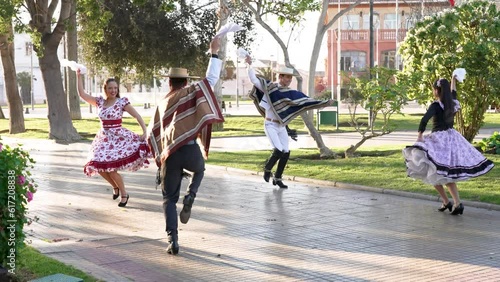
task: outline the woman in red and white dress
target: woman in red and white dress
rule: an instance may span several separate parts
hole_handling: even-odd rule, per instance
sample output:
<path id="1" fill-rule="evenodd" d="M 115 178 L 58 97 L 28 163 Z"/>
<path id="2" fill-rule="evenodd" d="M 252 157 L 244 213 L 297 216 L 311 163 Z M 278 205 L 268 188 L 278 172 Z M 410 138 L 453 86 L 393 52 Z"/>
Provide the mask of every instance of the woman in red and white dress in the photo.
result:
<path id="1" fill-rule="evenodd" d="M 117 171 L 124 170 L 135 171 L 149 164 L 148 158 L 153 157 L 145 140 L 146 136 L 146 127 L 142 118 L 130 103 L 127 98 L 120 98 L 118 84 L 116 80 L 112 78 L 107 79 L 104 85 L 104 92 L 107 98 L 99 97 L 94 97 L 86 93 L 83 87 L 83 82 L 81 78 L 80 69 L 77 74 L 79 96 L 84 100 L 98 109 L 98 114 L 101 121 L 101 128 L 96 135 L 92 143 L 88 158 L 88 162 L 84 167 L 84 173 L 89 177 L 98 173 L 113 186 L 113 199 L 117 199 L 121 194 L 121 200 L 117 206 L 125 207 L 128 202 L 129 196 L 125 189 L 123 178 Z M 123 127 L 122 126 L 122 116 L 124 111 L 128 112 L 131 116 L 135 118 L 141 127 L 143 132 L 139 135 Z"/>

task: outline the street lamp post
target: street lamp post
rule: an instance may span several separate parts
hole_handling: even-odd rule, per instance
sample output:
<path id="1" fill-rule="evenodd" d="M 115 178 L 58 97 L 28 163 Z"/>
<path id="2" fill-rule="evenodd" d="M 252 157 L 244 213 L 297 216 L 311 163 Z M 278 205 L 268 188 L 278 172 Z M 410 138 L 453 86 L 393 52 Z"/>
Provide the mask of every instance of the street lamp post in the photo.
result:
<path id="1" fill-rule="evenodd" d="M 274 81 L 273 72 L 273 61 L 274 55 L 271 54 L 270 57 L 269 65 L 270 71 L 270 80 L 271 82 Z"/>
<path id="2" fill-rule="evenodd" d="M 341 96 L 342 85 L 341 64 L 342 51 L 341 46 L 341 36 L 342 22 L 342 18 L 338 18 L 337 29 L 337 80 L 337 101 L 338 109 L 340 109 L 341 105 Z M 338 13 L 340 13 L 340 0 L 338 2 Z M 333 30 L 332 32 L 332 37 L 333 35 Z M 332 91 L 332 96 L 333 94 L 333 89 Z M 333 59 L 333 55 L 332 53 L 332 57 Z"/>
<path id="3" fill-rule="evenodd" d="M 374 67 L 374 29 L 373 12 L 374 14 L 373 5 L 374 0 L 370 0 L 369 2 L 370 16 L 369 20 L 370 24 L 370 34 L 369 39 L 370 47 L 369 45 L 370 59 L 370 81 L 372 78 L 372 70 Z M 373 121 L 373 114 L 372 109 L 370 106 L 369 113 L 368 122 L 370 126 L 372 125 Z"/>
<path id="4" fill-rule="evenodd" d="M 29 45 L 30 49 L 30 62 L 31 60 L 30 67 L 30 86 L 31 104 L 32 112 L 34 109 L 34 92 L 33 87 L 34 89 L 33 80 L 33 55 L 32 57 L 33 49 L 33 44 L 31 41 Z"/>
<path id="5" fill-rule="evenodd" d="M 239 108 L 239 57 L 237 57 L 236 60 L 236 107 Z"/>

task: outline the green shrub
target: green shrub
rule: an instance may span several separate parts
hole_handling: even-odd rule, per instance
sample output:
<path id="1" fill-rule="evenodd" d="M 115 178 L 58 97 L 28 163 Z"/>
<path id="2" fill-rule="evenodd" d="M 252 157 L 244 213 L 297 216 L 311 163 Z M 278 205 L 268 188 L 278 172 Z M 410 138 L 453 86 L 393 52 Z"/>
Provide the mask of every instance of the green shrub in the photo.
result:
<path id="1" fill-rule="evenodd" d="M 488 138 L 483 138 L 482 141 L 478 142 L 478 144 L 483 152 L 487 153 L 496 154 L 500 154 L 500 136 L 499 132 L 495 132 Z"/>
<path id="2" fill-rule="evenodd" d="M 33 198 L 37 186 L 31 178 L 31 174 L 30 169 L 33 169 L 34 160 L 30 158 L 29 153 L 18 147 L 13 148 L 0 142 L 0 264 L 9 269 L 9 272 L 14 273 L 16 266 L 18 251 L 23 244 L 25 236 L 23 232 L 24 225 L 31 223 L 32 219 L 27 216 L 27 205 Z"/>
<path id="3" fill-rule="evenodd" d="M 323 91 L 315 94 L 314 98 L 320 100 L 326 100 L 331 98 L 331 91 L 329 90 L 325 90 Z"/>

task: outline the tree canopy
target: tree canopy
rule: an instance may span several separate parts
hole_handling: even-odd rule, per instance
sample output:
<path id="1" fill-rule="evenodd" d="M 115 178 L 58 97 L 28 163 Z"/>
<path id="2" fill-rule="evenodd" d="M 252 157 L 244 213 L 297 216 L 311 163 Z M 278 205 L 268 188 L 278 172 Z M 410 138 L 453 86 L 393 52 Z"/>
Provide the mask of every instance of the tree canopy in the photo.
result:
<path id="1" fill-rule="evenodd" d="M 360 77 L 346 77 L 349 86 L 348 97 L 348 106 L 350 118 L 350 123 L 362 137 L 356 144 L 349 147 L 345 152 L 345 157 L 352 157 L 357 149 L 365 142 L 369 139 L 389 134 L 395 130 L 397 126 L 391 119 L 392 115 L 396 113 L 400 113 L 403 106 L 407 103 L 408 99 L 406 95 L 407 87 L 405 76 L 397 70 L 380 67 L 375 67 L 370 69 L 370 73 Z M 370 112 L 372 121 L 367 120 L 365 114 L 359 115 L 357 112 L 358 105 L 365 110 Z M 375 121 L 381 124 L 380 128 L 375 129 Z"/>
<path id="2" fill-rule="evenodd" d="M 316 0 L 297 0 L 287 1 L 281 0 L 277 1 L 261 0 L 240 0 L 254 16 L 257 23 L 261 25 L 276 41 L 283 52 L 284 62 L 287 67 L 293 68 L 295 73 L 299 74 L 296 78 L 298 82 L 297 87 L 299 91 L 302 91 L 302 78 L 295 68 L 291 65 L 288 50 L 288 46 L 268 24 L 263 18 L 268 14 L 277 16 L 279 22 L 282 26 L 286 21 L 293 26 L 300 24 L 303 19 L 304 13 L 308 11 L 320 11 L 320 16 L 318 20 L 318 27 L 311 57 L 309 77 L 310 84 L 308 89 L 310 94 L 314 93 L 314 82 L 315 70 L 324 33 L 340 16 L 349 11 L 361 2 L 361 0 L 357 0 L 337 14 L 326 24 L 324 24 L 326 18 L 329 2 Z M 301 116 L 310 134 L 316 142 L 322 157 L 333 156 L 334 152 L 327 147 L 324 143 L 321 136 L 313 124 L 312 115 L 302 114 Z"/>
<path id="3" fill-rule="evenodd" d="M 454 68 L 465 68 L 467 72 L 465 82 L 458 85 L 458 98 L 462 106 L 461 114 L 458 115 L 458 130 L 470 141 L 475 137 L 483 123 L 485 113 L 489 105 L 499 101 L 500 78 L 500 15 L 494 2 L 481 0 L 467 2 L 452 9 L 448 9 L 433 16 L 425 18 L 409 31 L 400 49 L 404 62 L 404 72 L 411 78 L 407 81 L 410 85 L 409 97 L 423 103 L 429 103 L 433 98 L 431 85 L 437 78 L 445 78 L 450 79 Z"/>
<path id="4" fill-rule="evenodd" d="M 86 62 L 97 69 L 106 68 L 113 76 L 119 76 L 127 70 L 133 69 L 139 77 L 145 78 L 151 77 L 154 72 L 171 67 L 187 67 L 193 75 L 203 76 L 206 69 L 207 52 L 209 48 L 209 42 L 214 37 L 217 22 L 218 8 L 217 2 L 211 1 L 200 1 L 152 0 L 130 1 L 110 0 L 100 1 L 84 0 L 79 2 L 79 22 L 80 30 L 79 34 L 82 47 L 82 54 Z M 231 19 L 246 28 L 247 32 L 240 32 L 235 35 L 235 43 L 239 46 L 246 46 L 252 39 L 251 29 L 253 24 L 246 12 L 236 5 L 233 10 L 237 11 L 231 14 Z"/>
<path id="5" fill-rule="evenodd" d="M 173 2 L 167 4 L 160 0 L 134 1 L 107 0 L 102 1 L 79 1 L 79 8 L 80 40 L 82 44 L 84 57 L 86 62 L 98 68 L 105 66 L 112 75 L 118 76 L 126 69 L 134 69 L 138 75 L 149 76 L 156 70 L 173 66 L 180 66 L 195 70 L 196 60 L 192 59 L 203 55 L 208 49 L 208 44 L 215 31 L 215 7 L 194 7 L 183 2 L 174 6 Z"/>

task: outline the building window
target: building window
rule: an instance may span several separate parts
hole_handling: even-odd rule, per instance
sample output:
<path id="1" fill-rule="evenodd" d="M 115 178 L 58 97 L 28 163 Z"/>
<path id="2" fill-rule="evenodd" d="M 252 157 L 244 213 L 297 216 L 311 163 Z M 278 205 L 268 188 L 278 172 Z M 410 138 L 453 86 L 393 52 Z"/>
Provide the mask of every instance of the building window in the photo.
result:
<path id="1" fill-rule="evenodd" d="M 389 68 L 392 69 L 396 69 L 396 51 L 386 51 L 382 53 L 383 61 L 383 67 Z"/>
<path id="2" fill-rule="evenodd" d="M 407 18 L 405 22 L 405 28 L 408 30 L 414 27 L 417 20 L 418 19 L 412 18 Z"/>
<path id="3" fill-rule="evenodd" d="M 363 29 L 370 29 L 370 16 L 368 15 L 363 15 Z M 374 29 L 380 28 L 379 27 L 379 15 L 375 14 L 374 13 L 373 19 Z"/>
<path id="4" fill-rule="evenodd" d="M 343 17 L 342 24 L 342 29 L 345 30 L 359 30 L 360 26 L 359 19 L 360 18 L 359 15 L 348 15 Z"/>
<path id="5" fill-rule="evenodd" d="M 342 52 L 341 56 L 340 67 L 341 71 L 361 71 L 365 70 L 366 66 L 366 54 L 365 52 L 357 51 L 349 51 L 347 52 Z"/>
<path id="6" fill-rule="evenodd" d="M 396 29 L 397 24 L 396 23 L 396 18 L 397 18 L 396 14 L 385 14 L 384 17 L 384 29 Z"/>

